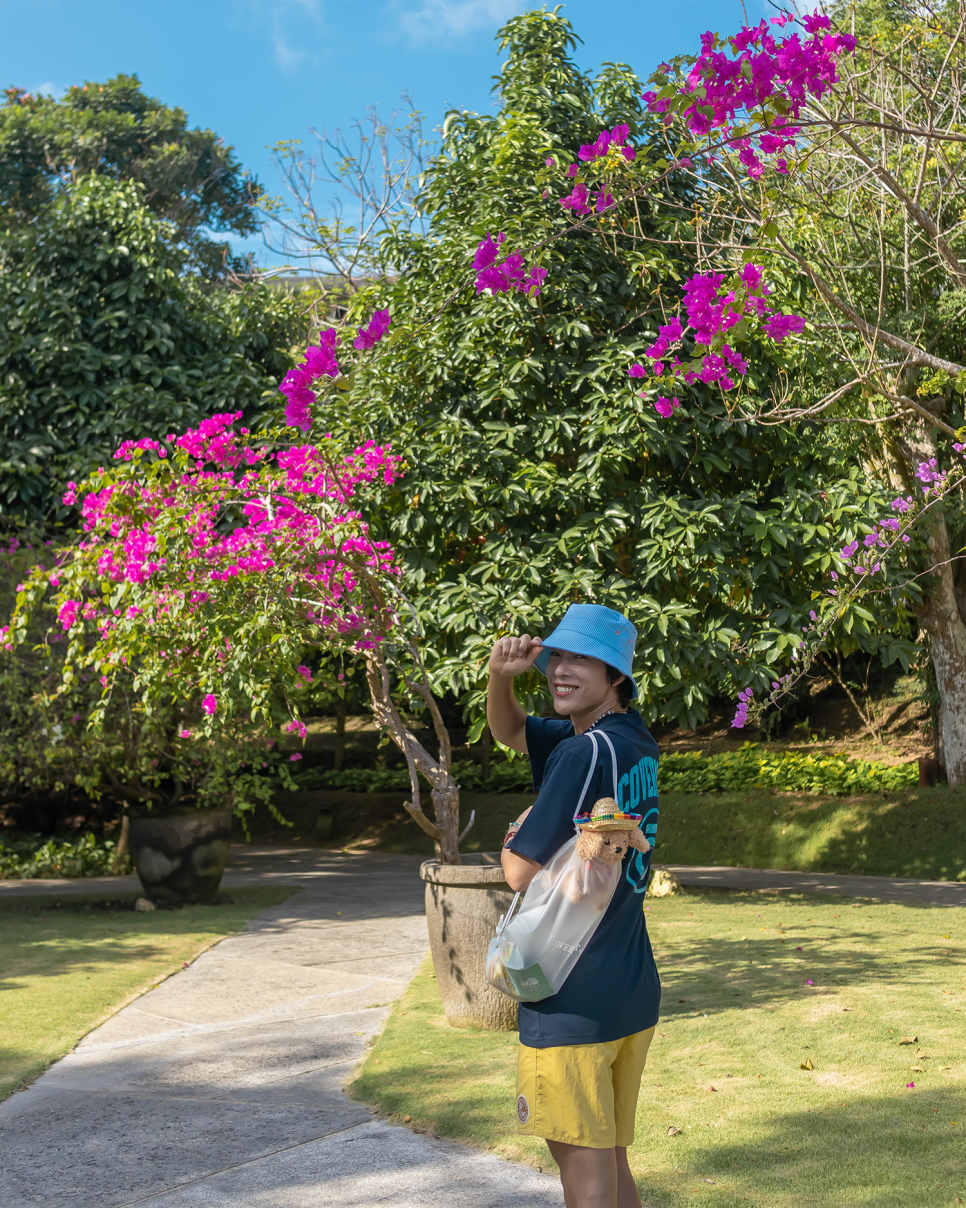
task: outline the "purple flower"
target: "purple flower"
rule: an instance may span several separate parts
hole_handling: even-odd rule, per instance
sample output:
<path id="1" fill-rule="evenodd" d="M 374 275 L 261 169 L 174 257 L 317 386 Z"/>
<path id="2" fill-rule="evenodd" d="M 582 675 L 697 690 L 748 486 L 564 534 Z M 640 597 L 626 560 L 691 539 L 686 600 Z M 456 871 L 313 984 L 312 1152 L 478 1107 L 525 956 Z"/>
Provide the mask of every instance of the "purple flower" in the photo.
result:
<path id="1" fill-rule="evenodd" d="M 680 404 L 678 398 L 668 399 L 660 396 L 654 404 L 654 408 L 662 418 L 670 418 L 673 414 L 675 409 L 679 408 Z"/>
<path id="2" fill-rule="evenodd" d="M 846 561 L 852 558 L 857 551 L 859 547 L 858 541 L 854 541 L 844 546 L 841 550 L 841 558 Z"/>
<path id="3" fill-rule="evenodd" d="M 591 207 L 588 203 L 588 186 L 583 183 L 577 183 L 570 195 L 560 200 L 562 208 L 571 210 L 574 214 L 586 214 L 591 212 Z"/>
<path id="4" fill-rule="evenodd" d="M 814 984 L 812 979 L 806 979 L 806 983 L 804 984 L 810 985 L 810 986 Z"/>
<path id="5" fill-rule="evenodd" d="M 576 177 L 579 171 L 579 165 L 575 163 L 572 163 L 567 170 L 567 175 L 572 178 L 572 177 Z"/>
<path id="6" fill-rule="evenodd" d="M 336 360 L 334 348 L 320 342 L 320 346 L 309 346 L 306 350 L 305 360 L 303 366 L 313 379 L 323 375 L 337 377 L 339 373 L 339 368 Z"/>
<path id="7" fill-rule="evenodd" d="M 622 156 L 628 161 L 632 161 L 636 159 L 636 150 L 631 147 L 622 147 L 621 152 Z"/>
<path id="8" fill-rule="evenodd" d="M 600 132 L 594 143 L 589 145 L 582 145 L 579 150 L 578 158 L 583 161 L 589 161 L 606 156 L 611 140 L 611 135 L 605 130 Z"/>
<path id="9" fill-rule="evenodd" d="M 368 325 L 359 328 L 359 334 L 353 342 L 355 348 L 361 350 L 369 350 L 384 337 L 390 325 L 391 321 L 388 309 L 375 311 Z"/>
<path id="10" fill-rule="evenodd" d="M 202 709 L 205 714 L 212 716 L 216 713 L 218 705 L 217 699 L 214 695 L 210 693 L 204 697 L 202 704 Z"/>
<path id="11" fill-rule="evenodd" d="M 765 335 L 779 343 L 790 334 L 799 334 L 804 328 L 805 321 L 802 316 L 774 314 L 768 317 L 763 326 L 763 331 Z"/>
<path id="12" fill-rule="evenodd" d="M 616 204 L 609 190 L 602 186 L 597 193 L 595 210 L 599 213 L 614 206 Z"/>
<path id="13" fill-rule="evenodd" d="M 629 377 L 634 378 L 639 378 L 647 376 L 647 371 L 644 366 L 637 362 L 633 363 L 628 370 Z"/>
<path id="14" fill-rule="evenodd" d="M 614 146 L 618 147 L 622 147 L 626 141 L 629 133 L 629 128 L 627 124 L 619 124 L 613 128 L 610 134 L 610 139 Z"/>
<path id="15" fill-rule="evenodd" d="M 482 270 L 490 266 L 495 262 L 499 249 L 499 245 L 505 241 L 506 236 L 501 231 L 495 241 L 488 232 L 486 237 L 478 246 L 474 257 L 473 268 L 478 271 Z"/>
<path id="16" fill-rule="evenodd" d="M 551 156 L 545 159 L 545 167 L 551 168 L 555 166 L 555 159 Z"/>

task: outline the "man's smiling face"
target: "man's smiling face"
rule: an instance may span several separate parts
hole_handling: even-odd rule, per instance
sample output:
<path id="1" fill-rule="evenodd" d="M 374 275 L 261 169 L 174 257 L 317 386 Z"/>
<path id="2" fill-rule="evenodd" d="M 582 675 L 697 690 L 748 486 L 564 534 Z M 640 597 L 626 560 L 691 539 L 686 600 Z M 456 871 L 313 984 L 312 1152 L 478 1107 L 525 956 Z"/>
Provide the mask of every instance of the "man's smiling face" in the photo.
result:
<path id="1" fill-rule="evenodd" d="M 599 710 L 613 693 L 613 687 L 609 681 L 605 663 L 600 659 L 551 648 L 547 664 L 546 677 L 551 691 L 555 712 L 565 716 Z"/>

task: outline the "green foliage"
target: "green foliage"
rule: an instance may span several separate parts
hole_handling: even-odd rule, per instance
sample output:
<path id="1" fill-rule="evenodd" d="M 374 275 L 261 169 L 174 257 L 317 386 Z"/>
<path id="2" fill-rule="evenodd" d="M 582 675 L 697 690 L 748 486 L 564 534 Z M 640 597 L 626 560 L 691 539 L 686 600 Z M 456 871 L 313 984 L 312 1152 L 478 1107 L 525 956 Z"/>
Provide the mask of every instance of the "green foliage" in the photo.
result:
<path id="1" fill-rule="evenodd" d="M 659 760 L 658 787 L 661 793 L 732 792 L 739 789 L 762 788 L 825 795 L 845 795 L 881 792 L 910 787 L 918 783 L 918 766 L 913 764 L 891 765 L 834 754 L 812 754 L 789 751 L 770 753 L 759 749 L 756 744 L 745 744 L 739 751 L 716 754 L 688 753 L 667 753 Z M 323 788 L 367 792 L 409 788 L 406 769 L 349 769 L 338 771 L 313 769 L 296 776 L 300 788 Z M 517 760 L 493 765 L 484 786 L 479 766 L 469 762 L 453 764 L 453 775 L 463 789 L 498 793 L 530 790 L 532 781 L 528 761 Z"/>
<path id="2" fill-rule="evenodd" d="M 143 186 L 93 175 L 58 193 L 31 224 L 11 231 L 3 241 L 0 270 L 0 516 L 36 520 L 65 517 L 59 501 L 68 480 L 82 478 L 98 465 L 107 464 L 121 439 L 157 438 L 220 411 L 242 410 L 252 426 L 276 397 L 278 382 L 291 364 L 290 349 L 304 327 L 297 299 L 256 283 L 230 290 L 205 291 L 197 279 L 185 276 L 174 227 L 146 206 Z"/>
<path id="3" fill-rule="evenodd" d="M 59 101 L 50 96 L 32 96 L 19 88 L 7 88 L 5 102 L 0 108 L 0 227 L 11 229 L 40 219 L 55 199 L 84 176 L 94 174 L 114 181 L 137 182 L 150 212 L 172 222 L 172 241 L 184 250 L 192 267 L 208 280 L 230 269 L 246 269 L 248 263 L 232 258 L 228 244 L 210 238 L 209 230 L 224 231 L 243 236 L 256 233 L 260 225 L 255 206 L 262 191 L 214 131 L 188 127 L 187 114 L 143 94 L 138 77 L 120 74 L 101 84 L 94 82 L 72 87 Z"/>
<path id="4" fill-rule="evenodd" d="M 406 768 L 376 768 L 372 769 L 346 769 L 342 770 L 310 769 L 294 775 L 299 789 L 330 789 L 369 793 L 393 790 L 408 790 L 411 785 Z M 451 772 L 461 789 L 494 793 L 513 792 L 531 789 L 533 780 L 528 760 L 517 760 L 507 763 L 498 763 L 491 766 L 485 785 L 479 765 L 468 761 L 455 761 Z"/>
<path id="5" fill-rule="evenodd" d="M 442 148 L 420 199 L 430 230 L 387 239 L 386 260 L 406 266 L 397 278 L 374 285 L 352 302 L 358 319 L 380 304 L 392 309 L 395 332 L 371 367 L 362 366 L 341 396 L 326 401 L 326 420 L 347 427 L 363 416 L 375 438 L 389 438 L 408 465 L 399 490 L 385 495 L 379 522 L 405 564 L 438 682 L 458 694 L 479 731 L 486 658 L 495 637 L 506 632 L 545 633 L 574 600 L 591 600 L 625 611 L 641 632 L 636 655 L 643 716 L 693 726 L 706 717 L 711 696 L 747 685 L 763 688 L 789 665 L 816 594 L 823 590 L 837 544 L 870 528 L 883 496 L 837 435 L 819 426 L 771 427 L 733 418 L 721 396 L 696 386 L 682 417 L 663 422 L 631 386 L 627 368 L 654 337 L 666 304 L 693 266 L 677 244 L 679 202 L 694 202 L 684 178 L 673 175 L 638 200 L 639 221 L 606 212 L 573 229 L 557 199 L 569 189 L 563 170 L 604 125 L 625 121 L 640 152 L 631 168 L 641 181 L 660 175 L 659 126 L 641 109 L 641 84 L 627 66 L 608 64 L 595 79 L 580 72 L 569 57 L 574 35 L 565 19 L 542 10 L 512 19 L 500 35 L 509 55 L 497 87 L 499 108 L 495 114 L 451 113 L 444 124 Z M 503 229 L 506 249 L 535 248 L 548 276 L 541 296 L 470 297 L 472 252 L 478 239 Z M 850 610 L 841 627 L 843 649 L 884 647 L 887 658 L 909 658 L 902 613 L 887 595 L 870 608 Z M 750 396 L 765 398 L 804 371 L 809 354 L 773 347 L 748 350 Z M 527 707 L 534 708 L 541 681 L 532 676 Z"/>
<path id="6" fill-rule="evenodd" d="M 749 743 L 738 751 L 709 755 L 696 752 L 663 755 L 659 763 L 658 783 L 660 792 L 732 792 L 739 789 L 760 788 L 828 795 L 864 794 L 908 788 L 918 784 L 918 764 L 891 765 L 834 754 L 814 754 L 789 751 L 768 753 Z"/>
<path id="7" fill-rule="evenodd" d="M 0 879 L 9 878 L 87 877 L 130 872 L 130 863 L 127 857 L 118 860 L 116 842 L 97 838 L 89 833 L 78 839 L 48 839 L 41 836 L 24 836 L 14 840 L 0 839 Z"/>

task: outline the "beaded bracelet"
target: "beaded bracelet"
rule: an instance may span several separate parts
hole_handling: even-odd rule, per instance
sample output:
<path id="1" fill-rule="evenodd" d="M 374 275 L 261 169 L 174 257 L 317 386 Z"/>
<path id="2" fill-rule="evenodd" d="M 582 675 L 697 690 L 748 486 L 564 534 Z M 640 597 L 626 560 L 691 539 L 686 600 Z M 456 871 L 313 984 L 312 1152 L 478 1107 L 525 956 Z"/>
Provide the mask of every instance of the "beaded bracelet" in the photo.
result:
<path id="1" fill-rule="evenodd" d="M 520 829 L 520 823 L 516 822 L 512 822 L 509 826 L 505 837 L 503 847 L 506 848 Z"/>

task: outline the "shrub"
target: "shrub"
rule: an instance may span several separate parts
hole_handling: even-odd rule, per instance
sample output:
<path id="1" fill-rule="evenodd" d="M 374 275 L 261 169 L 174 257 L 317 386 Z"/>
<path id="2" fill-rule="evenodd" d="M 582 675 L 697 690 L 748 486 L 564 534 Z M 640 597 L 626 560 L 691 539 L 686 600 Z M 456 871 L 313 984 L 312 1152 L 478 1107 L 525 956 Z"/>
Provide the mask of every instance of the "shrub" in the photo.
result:
<path id="1" fill-rule="evenodd" d="M 37 835 L 24 836 L 14 840 L 0 839 L 0 878 L 90 877 L 131 871 L 128 857 L 117 858 L 117 843 L 111 840 L 99 840 L 89 832 L 79 839 L 50 839 Z"/>

